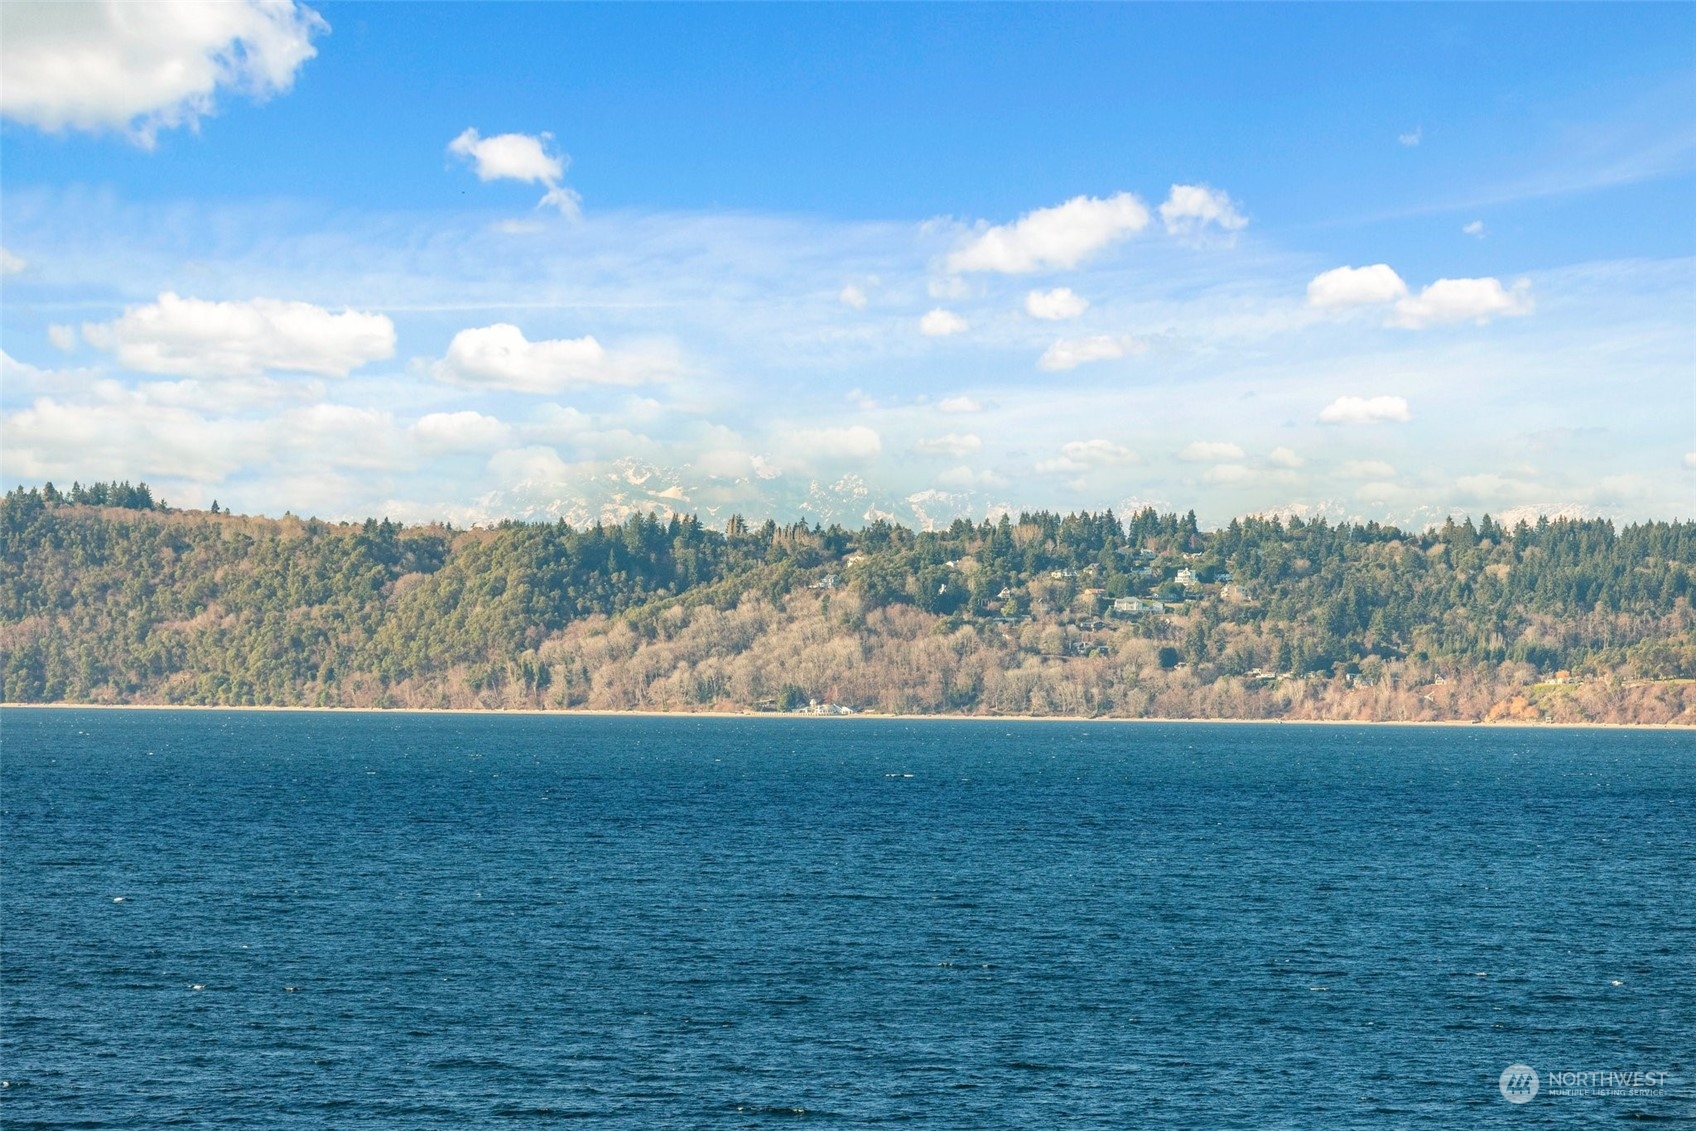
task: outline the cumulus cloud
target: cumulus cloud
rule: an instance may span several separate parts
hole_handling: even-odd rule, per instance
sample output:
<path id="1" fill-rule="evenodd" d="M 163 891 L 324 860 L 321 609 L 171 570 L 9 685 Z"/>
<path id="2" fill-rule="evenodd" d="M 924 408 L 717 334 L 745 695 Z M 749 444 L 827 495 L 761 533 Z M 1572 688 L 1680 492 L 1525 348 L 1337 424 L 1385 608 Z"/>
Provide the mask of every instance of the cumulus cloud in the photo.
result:
<path id="1" fill-rule="evenodd" d="M 1394 477 L 1397 471 L 1392 465 L 1380 460 L 1350 460 L 1342 463 L 1339 468 L 1339 473 L 1346 478 L 1369 480 L 1386 480 Z"/>
<path id="2" fill-rule="evenodd" d="M 197 378 L 254 377 L 266 372 L 297 372 L 339 377 L 366 363 L 393 356 L 396 330 L 387 316 L 344 309 L 340 314 L 303 302 L 261 298 L 245 301 L 208 301 L 165 292 L 154 303 L 129 307 L 120 318 L 108 323 L 84 323 L 83 336 L 92 346 L 113 352 L 121 366 L 141 372 Z"/>
<path id="3" fill-rule="evenodd" d="M 449 453 L 488 451 L 502 447 L 511 437 L 511 428 L 498 419 L 475 411 L 430 413 L 415 422 L 410 431 L 420 447 L 427 451 Z"/>
<path id="4" fill-rule="evenodd" d="M 863 288 L 849 283 L 843 287 L 838 296 L 841 303 L 855 310 L 864 310 L 869 302 Z"/>
<path id="5" fill-rule="evenodd" d="M 926 336 L 935 337 L 949 336 L 966 331 L 969 327 L 965 319 L 956 313 L 937 307 L 922 317 L 919 324 L 920 332 Z"/>
<path id="6" fill-rule="evenodd" d="M 259 100 L 289 90 L 300 67 L 317 53 L 310 40 L 329 27 L 313 10 L 290 0 L 235 0 L 225 3 L 123 0 L 84 3 L 52 2 L 9 2 L 4 6 L 0 39 L 0 115 L 48 131 L 122 129 L 145 148 L 153 146 L 158 130 L 196 123 L 215 111 L 218 91 L 234 91 Z"/>
<path id="7" fill-rule="evenodd" d="M 636 385 L 670 377 L 670 363 L 664 358 L 609 352 L 592 336 L 570 339 L 528 340 L 518 326 L 499 322 L 491 326 L 461 330 L 454 336 L 443 359 L 430 369 L 438 379 L 457 384 L 491 387 L 529 393 L 549 394 L 584 385 Z"/>
<path id="8" fill-rule="evenodd" d="M 1178 459 L 1190 462 L 1224 462 L 1241 460 L 1245 454 L 1242 448 L 1233 443 L 1224 441 L 1196 441 L 1189 444 L 1178 453 Z"/>
<path id="9" fill-rule="evenodd" d="M 1405 147 L 1417 147 L 1422 142 L 1422 126 L 1411 131 L 1403 133 L 1398 135 L 1398 142 Z"/>
<path id="10" fill-rule="evenodd" d="M 1408 295 L 1408 288 L 1399 275 L 1385 263 L 1357 268 L 1345 266 L 1322 273 L 1309 282 L 1307 289 L 1307 304 L 1318 309 L 1331 309 L 1360 305 L 1388 303 Z"/>
<path id="11" fill-rule="evenodd" d="M 1529 280 L 1522 280 L 1505 289 L 1497 278 L 1486 277 L 1469 279 L 1440 279 L 1425 288 L 1416 296 L 1404 297 L 1395 304 L 1393 325 L 1415 329 L 1438 325 L 1470 321 L 1482 326 L 1496 317 L 1516 317 L 1530 314 L 1533 308 Z"/>
<path id="12" fill-rule="evenodd" d="M 15 394 L 21 392 L 62 393 L 67 387 L 85 387 L 99 379 L 99 374 L 92 370 L 59 370 L 42 368 L 12 357 L 4 349 L 0 349 L 0 389 L 6 389 Z"/>
<path id="13" fill-rule="evenodd" d="M 112 390 L 110 399 L 95 404 L 75 404 L 40 397 L 28 408 L 8 414 L 0 422 L 0 449 L 4 449 L 6 473 L 16 479 L 183 478 L 217 482 L 252 460 L 265 458 L 264 438 L 252 424 L 210 419 L 187 409 L 151 404 L 142 396 Z"/>
<path id="14" fill-rule="evenodd" d="M 963 434 L 949 433 L 935 438 L 922 438 L 914 444 L 914 450 L 920 454 L 933 455 L 943 455 L 958 459 L 976 452 L 983 447 L 982 440 L 975 434 Z"/>
<path id="15" fill-rule="evenodd" d="M 562 183 L 569 159 L 566 155 L 550 153 L 547 147 L 553 136 L 547 131 L 535 136 L 512 132 L 483 138 L 475 128 L 468 128 L 449 143 L 448 152 L 470 161 L 480 181 L 511 180 L 544 186 L 546 190 L 538 205 L 555 207 L 565 216 L 574 217 L 580 213 L 581 197 Z"/>
<path id="16" fill-rule="evenodd" d="M 1205 185 L 1180 185 L 1174 184 L 1166 201 L 1160 205 L 1159 212 L 1168 233 L 1181 236 L 1197 235 L 1211 224 L 1226 232 L 1235 232 L 1245 227 L 1248 222 L 1228 195 L 1224 192 Z"/>
<path id="17" fill-rule="evenodd" d="M 48 326 L 47 333 L 49 341 L 54 347 L 64 352 L 72 352 L 77 346 L 77 331 L 73 325 L 53 323 Z"/>
<path id="18" fill-rule="evenodd" d="M 1090 306 L 1089 302 L 1066 287 L 1060 287 L 1047 291 L 1030 291 L 1025 298 L 1025 310 L 1031 317 L 1052 321 L 1066 320 L 1078 317 Z"/>
<path id="19" fill-rule="evenodd" d="M 831 459 L 869 459 L 881 453 L 882 442 L 878 432 L 861 424 L 844 427 L 800 430 L 793 435 L 797 448 L 810 456 Z"/>
<path id="20" fill-rule="evenodd" d="M 1696 451 L 1686 452 L 1683 458 L 1683 467 L 1687 470 L 1696 470 Z"/>
<path id="21" fill-rule="evenodd" d="M 1470 222 L 1463 226 L 1462 230 L 1464 234 L 1472 236 L 1478 239 L 1484 239 L 1486 235 L 1486 227 L 1484 222 L 1481 219 Z"/>
<path id="22" fill-rule="evenodd" d="M 1321 423 L 1346 425 L 1391 422 L 1408 422 L 1411 418 L 1408 403 L 1402 396 L 1380 395 L 1371 397 L 1341 396 L 1321 411 L 1318 418 Z"/>
<path id="23" fill-rule="evenodd" d="M 1146 206 L 1132 194 L 1120 193 L 1108 198 L 1078 196 L 1058 206 L 1031 211 L 1012 224 L 989 227 L 947 258 L 947 269 L 952 272 L 994 272 L 1016 274 L 1046 269 L 1070 269 L 1108 245 L 1143 230 L 1151 220 Z"/>
<path id="24" fill-rule="evenodd" d="M 1104 439 L 1091 439 L 1068 442 L 1062 446 L 1061 453 L 1066 458 L 1090 465 L 1120 464 L 1137 462 L 1138 458 L 1135 452 L 1128 448 Z"/>
<path id="25" fill-rule="evenodd" d="M 0 275 L 11 275 L 21 273 L 27 266 L 27 261 L 11 252 L 0 245 Z"/>
<path id="26" fill-rule="evenodd" d="M 980 402 L 969 396 L 960 395 L 944 398 L 937 403 L 938 410 L 945 413 L 954 414 L 964 414 L 981 412 L 983 407 Z"/>
<path id="27" fill-rule="evenodd" d="M 1102 335 L 1079 339 L 1059 339 L 1042 354 L 1037 363 L 1039 368 L 1046 371 L 1066 371 L 1085 363 L 1122 358 L 1128 354 L 1141 352 L 1144 346 L 1133 338 Z"/>
<path id="28" fill-rule="evenodd" d="M 368 469 L 393 469 L 400 461 L 399 437 L 391 413 L 380 409 L 329 403 L 320 403 L 286 412 L 278 421 L 283 443 L 315 464 Z"/>
<path id="29" fill-rule="evenodd" d="M 1035 466 L 1039 473 L 1076 473 L 1101 467 L 1137 463 L 1139 459 L 1137 453 L 1124 446 L 1105 439 L 1098 438 L 1068 442 L 1061 446 L 1059 458 L 1042 461 Z"/>
<path id="30" fill-rule="evenodd" d="M 1390 324 L 1415 329 L 1438 325 L 1469 321 L 1482 325 L 1497 317 L 1524 316 L 1533 310 L 1529 281 L 1522 280 L 1505 289 L 1497 278 L 1439 279 L 1413 296 L 1400 276 L 1385 263 L 1359 268 L 1341 267 L 1320 274 L 1307 285 L 1307 305 L 1319 310 L 1394 303 Z M 1463 229 L 1471 234 L 1482 237 L 1482 222 L 1476 222 Z"/>
<path id="31" fill-rule="evenodd" d="M 1304 466 L 1306 461 L 1292 449 L 1283 446 L 1273 448 L 1268 457 L 1268 462 L 1279 468 L 1294 469 Z"/>

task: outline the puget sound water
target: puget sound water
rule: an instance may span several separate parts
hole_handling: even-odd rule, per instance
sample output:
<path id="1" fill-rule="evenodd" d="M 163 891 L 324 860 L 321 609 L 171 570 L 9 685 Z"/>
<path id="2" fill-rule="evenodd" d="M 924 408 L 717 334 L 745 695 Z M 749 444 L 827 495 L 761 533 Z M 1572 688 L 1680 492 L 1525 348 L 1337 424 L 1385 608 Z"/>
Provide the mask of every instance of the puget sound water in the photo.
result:
<path id="1" fill-rule="evenodd" d="M 0 717 L 0 1127 L 736 1127 L 819 1122 L 838 1126 L 1283 1128 L 1693 1125 L 1696 1094 L 1696 734 L 1666 731 L 793 719 L 713 719 L 7 709 Z"/>

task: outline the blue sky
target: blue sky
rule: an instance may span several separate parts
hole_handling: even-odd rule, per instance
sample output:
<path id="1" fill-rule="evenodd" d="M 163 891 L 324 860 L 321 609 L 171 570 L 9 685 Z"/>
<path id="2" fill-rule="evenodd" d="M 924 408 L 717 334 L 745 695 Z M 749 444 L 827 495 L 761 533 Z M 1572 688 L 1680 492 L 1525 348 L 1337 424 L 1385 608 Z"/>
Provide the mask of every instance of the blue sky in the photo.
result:
<path id="1" fill-rule="evenodd" d="M 1464 512 L 1689 516 L 1696 458 L 1696 9 L 1664 6 L 808 6 L 292 5 L 209 7 L 7 5 L 2 17 L 0 473 L 8 483 L 145 477 L 175 503 L 340 517 L 618 517 L 634 508 L 928 523 L 1019 508 L 1194 507 L 1206 522 L 1271 511 L 1422 523 Z"/>

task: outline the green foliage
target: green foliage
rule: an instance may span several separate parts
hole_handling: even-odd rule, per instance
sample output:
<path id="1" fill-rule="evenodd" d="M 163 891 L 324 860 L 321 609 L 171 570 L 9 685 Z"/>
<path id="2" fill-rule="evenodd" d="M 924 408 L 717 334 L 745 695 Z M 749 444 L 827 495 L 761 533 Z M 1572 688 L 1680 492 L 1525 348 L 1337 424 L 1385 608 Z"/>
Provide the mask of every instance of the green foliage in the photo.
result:
<path id="1" fill-rule="evenodd" d="M 733 521 L 719 534 L 692 518 L 639 516 L 615 526 L 509 522 L 470 531 L 369 520 L 357 525 L 165 510 L 144 484 L 12 491 L 0 504 L 0 696 L 7 701 L 148 701 L 237 704 L 379 703 L 393 686 L 457 678 L 480 694 L 565 695 L 594 673 L 557 671 L 542 659 L 544 643 L 586 618 L 611 617 L 651 640 L 672 610 L 732 609 L 751 594 L 777 605 L 806 588 L 837 588 L 842 630 L 859 633 L 880 608 L 934 616 L 950 630 L 1035 617 L 1052 627 L 1092 617 L 1118 596 L 1173 602 L 1170 612 L 1116 623 L 1120 631 L 1158 641 L 1161 668 L 1184 662 L 1202 679 L 1264 672 L 1381 674 L 1387 661 L 1459 666 L 1520 663 L 1545 672 L 1613 670 L 1646 680 L 1696 677 L 1691 601 L 1696 568 L 1696 524 L 1557 520 L 1505 529 L 1488 518 L 1411 533 L 1380 525 L 1246 519 L 1203 533 L 1192 514 L 1028 514 L 920 533 L 879 521 L 862 530 Z M 723 689 L 709 678 L 693 694 L 710 703 Z M 803 691 L 793 683 L 776 690 L 787 705 Z M 1195 586 L 1178 585 L 1181 568 L 1196 574 Z M 948 691 L 965 707 L 971 689 Z"/>

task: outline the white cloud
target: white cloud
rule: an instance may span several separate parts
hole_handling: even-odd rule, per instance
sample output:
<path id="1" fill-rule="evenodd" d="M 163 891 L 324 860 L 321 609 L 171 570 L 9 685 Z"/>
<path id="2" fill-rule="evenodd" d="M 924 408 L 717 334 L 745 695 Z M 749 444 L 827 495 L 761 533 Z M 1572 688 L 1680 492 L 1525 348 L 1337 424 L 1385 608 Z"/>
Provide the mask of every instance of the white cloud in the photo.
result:
<path id="1" fill-rule="evenodd" d="M 980 402 L 969 396 L 960 395 L 944 398 L 937 403 L 938 410 L 945 413 L 954 414 L 965 414 L 981 412 L 983 407 Z"/>
<path id="2" fill-rule="evenodd" d="M 968 466 L 960 465 L 943 472 L 936 477 L 936 482 L 941 486 L 957 490 L 990 487 L 1003 487 L 1008 485 L 1008 479 L 991 470 L 976 471 Z"/>
<path id="3" fill-rule="evenodd" d="M 195 412 L 228 416 L 256 409 L 272 412 L 280 405 L 307 403 L 324 398 L 326 382 L 316 379 L 262 377 L 132 381 L 113 379 L 104 367 L 88 367 L 45 369 L 14 359 L 0 350 L 0 386 L 19 403 L 28 396 L 47 396 L 75 405 L 91 403 L 131 404 L 188 409 Z"/>
<path id="4" fill-rule="evenodd" d="M 964 457 L 980 450 L 983 445 L 982 440 L 974 434 L 963 434 L 949 433 L 935 438 L 922 438 L 914 444 L 914 451 L 928 455 L 945 455 L 956 459 Z"/>
<path id="5" fill-rule="evenodd" d="M 838 296 L 841 303 L 855 310 L 864 310 L 869 302 L 863 288 L 849 283 L 843 287 Z"/>
<path id="6" fill-rule="evenodd" d="M 1120 193 L 1107 199 L 1079 196 L 1057 206 L 1031 211 L 1012 224 L 990 227 L 947 258 L 947 267 L 950 272 L 995 272 L 1017 274 L 1052 268 L 1069 269 L 1108 245 L 1145 229 L 1150 219 L 1146 206 L 1132 194 Z"/>
<path id="7" fill-rule="evenodd" d="M 49 325 L 47 331 L 49 341 L 56 348 L 64 352 L 71 352 L 77 347 L 77 332 L 75 327 L 71 325 L 54 323 Z"/>
<path id="8" fill-rule="evenodd" d="M 741 449 L 729 448 L 714 448 L 700 451 L 693 460 L 693 466 L 707 475 L 722 479 L 737 479 L 750 477 L 754 471 L 752 454 Z"/>
<path id="9" fill-rule="evenodd" d="M 1377 503 L 1382 504 L 1392 502 L 1405 496 L 1403 489 L 1390 482 L 1368 482 L 1361 485 L 1354 493 L 1355 497 L 1363 502 Z"/>
<path id="10" fill-rule="evenodd" d="M 591 429 L 594 422 L 589 415 L 576 408 L 549 402 L 541 404 L 531 413 L 525 432 L 530 438 L 552 441 L 568 440 Z"/>
<path id="11" fill-rule="evenodd" d="M 1039 462 L 1035 468 L 1040 473 L 1075 473 L 1101 467 L 1137 463 L 1141 459 L 1132 449 L 1105 439 L 1099 438 L 1067 442 L 1061 446 L 1059 458 Z"/>
<path id="12" fill-rule="evenodd" d="M 1411 418 L 1408 403 L 1404 397 L 1387 395 L 1369 397 L 1343 396 L 1338 398 L 1320 412 L 1319 417 L 1320 422 L 1330 424 L 1367 424 L 1385 422 L 1408 422 Z"/>
<path id="13" fill-rule="evenodd" d="M 239 0 L 223 3 L 150 2 L 106 0 L 98 3 L 5 3 L 0 41 L 0 115 L 47 131 L 125 129 L 141 145 L 151 147 L 159 129 L 197 124 L 200 117 L 214 112 L 218 90 L 235 91 L 259 100 L 289 90 L 300 67 L 317 53 L 310 40 L 329 26 L 311 9 L 288 0 Z"/>
<path id="14" fill-rule="evenodd" d="M 1059 287 L 1046 292 L 1032 291 L 1027 294 L 1025 301 L 1025 310 L 1031 317 L 1052 321 L 1064 320 L 1078 317 L 1090 306 L 1089 302 L 1066 287 Z"/>
<path id="15" fill-rule="evenodd" d="M 1259 473 L 1246 466 L 1238 464 L 1222 464 L 1209 468 L 1203 475 L 1203 480 L 1211 485 L 1234 486 L 1250 483 L 1257 479 Z"/>
<path id="16" fill-rule="evenodd" d="M 1245 227 L 1248 222 L 1228 195 L 1224 192 L 1205 185 L 1180 185 L 1174 184 L 1166 201 L 1160 205 L 1159 211 L 1167 232 L 1174 235 L 1195 235 L 1211 224 L 1227 232 L 1235 232 Z"/>
<path id="17" fill-rule="evenodd" d="M 85 387 L 98 379 L 98 372 L 91 370 L 59 370 L 45 369 L 16 359 L 0 348 L 0 387 L 13 393 L 30 392 L 57 393 L 68 387 Z"/>
<path id="18" fill-rule="evenodd" d="M 1474 237 L 1478 239 L 1484 239 L 1487 233 L 1485 223 L 1481 219 L 1468 222 L 1462 229 L 1463 233 Z"/>
<path id="19" fill-rule="evenodd" d="M 1533 310 L 1529 281 L 1521 280 L 1508 290 L 1496 278 L 1440 279 L 1424 288 L 1418 295 L 1410 295 L 1405 282 L 1385 263 L 1360 268 L 1340 267 L 1316 276 L 1306 288 L 1309 307 L 1327 309 L 1395 302 L 1391 324 L 1408 329 L 1468 321 L 1485 324 L 1495 317 L 1525 316 Z M 1470 234 L 1482 236 L 1482 221 L 1463 229 Z"/>
<path id="20" fill-rule="evenodd" d="M 1405 283 L 1389 265 L 1380 264 L 1357 268 L 1344 266 L 1322 273 L 1309 282 L 1307 289 L 1307 302 L 1310 307 L 1325 309 L 1392 302 L 1407 295 L 1408 289 Z"/>
<path id="21" fill-rule="evenodd" d="M 11 275 L 20 273 L 28 266 L 27 261 L 11 252 L 0 245 L 0 275 Z"/>
<path id="22" fill-rule="evenodd" d="M 1263 247 L 1230 269 L 1186 253 L 1162 232 L 1126 241 L 1086 264 L 1085 271 L 1015 276 L 967 274 L 972 297 L 962 303 L 924 298 L 927 269 L 938 270 L 958 233 L 944 225 L 917 235 L 910 224 L 846 223 L 817 217 L 609 212 L 552 240 L 507 239 L 487 224 L 408 212 L 336 215 L 322 226 L 280 231 L 274 207 L 181 206 L 51 196 L 8 214 L 2 242 L 31 260 L 29 271 L 4 280 L 7 300 L 34 297 L 39 318 L 5 326 L 4 343 L 29 361 L 63 371 L 89 364 L 105 371 L 29 387 L 4 381 L 16 410 L 39 396 L 82 403 L 106 376 L 235 428 L 332 396 L 390 410 L 401 471 L 336 479 L 335 492 L 295 492 L 296 456 L 244 464 L 240 488 L 218 487 L 220 501 L 280 513 L 360 518 L 389 498 L 411 499 L 424 512 L 484 505 L 486 517 L 575 513 L 579 496 L 598 509 L 603 491 L 591 461 L 636 458 L 683 470 L 660 486 L 682 483 L 706 516 L 711 506 L 789 521 L 826 513 L 806 497 L 838 476 L 808 464 L 785 438 L 794 429 L 865 423 L 882 435 L 883 453 L 862 471 L 870 495 L 863 501 L 832 502 L 831 518 L 856 519 L 872 503 L 903 515 L 908 492 L 936 486 L 935 474 L 960 464 L 995 469 L 1016 483 L 970 503 L 977 519 L 991 501 L 1019 508 L 1118 505 L 1128 494 L 1181 513 L 1194 505 L 1205 525 L 1302 498 L 1334 519 L 1358 516 L 1413 524 L 1457 505 L 1452 479 L 1482 469 L 1523 476 L 1505 463 L 1535 464 L 1536 498 L 1593 500 L 1606 514 L 1633 519 L 1681 514 L 1696 470 L 1679 470 L 1694 442 L 1656 405 L 1678 404 L 1688 272 L 1671 260 L 1554 267 L 1532 276 L 1538 310 L 1529 320 L 1425 330 L 1380 329 L 1394 304 L 1355 308 L 1353 328 L 1342 334 L 1300 332 L 1349 312 L 1305 308 L 1303 290 L 1318 264 L 1302 253 Z M 286 373 L 252 378 L 182 379 L 127 374 L 109 353 L 56 352 L 44 334 L 50 320 L 112 322 L 127 303 L 153 303 L 146 279 L 204 273 L 214 281 L 169 288 L 206 299 L 301 298 L 339 311 L 343 301 L 396 322 L 396 357 L 352 370 L 353 380 Z M 497 388 L 448 386 L 430 378 L 457 330 L 504 322 L 544 340 L 590 335 L 613 357 L 646 341 L 689 341 L 676 381 L 519 396 Z M 465 458 L 428 458 L 409 428 L 425 413 L 477 410 L 511 426 L 510 446 L 550 445 L 571 465 L 571 491 L 538 499 L 483 501 L 500 488 Z M 1150 349 L 1142 355 L 1059 373 L 1030 372 L 1055 338 L 1135 332 Z M 1409 423 L 1376 427 L 1317 425 L 1317 414 L 1345 389 L 1364 397 L 1398 390 L 1422 407 Z M 1094 435 L 1142 451 L 1149 465 L 1041 477 L 1034 464 L 1058 455 L 1062 442 Z M 1212 463 L 1175 460 L 1189 440 L 1236 440 L 1248 455 L 1223 466 L 1246 465 L 1258 473 L 1252 485 L 1215 487 L 1202 481 Z M 707 476 L 687 470 L 698 451 L 744 451 L 784 470 L 776 479 L 706 485 Z M 1345 459 L 1376 458 L 1396 464 L 1405 495 L 1382 508 L 1362 506 L 1355 491 L 1364 481 L 1337 475 Z M 1095 303 L 1075 322 L 1044 322 L 1025 316 L 1027 292 L 1065 284 Z M 539 192 L 509 181 L 474 187 L 470 167 L 434 149 L 438 164 L 452 163 L 462 188 L 517 197 L 514 214 L 561 229 L 551 211 L 529 211 Z M 1614 503 L 1595 486 L 1614 470 L 1645 474 L 1659 493 L 1651 501 Z M 960 341 L 920 339 L 917 319 L 934 306 L 957 311 L 972 323 Z M 959 459 L 912 451 L 918 438 L 973 432 L 984 447 Z M 1473 389 L 1476 412 L 1438 405 L 1425 390 L 1436 375 Z M 848 282 L 875 296 L 894 320 L 868 319 L 836 301 Z M 534 414 L 546 401 L 578 406 L 558 434 L 544 434 Z M 626 393 L 656 395 L 664 416 L 629 424 Z M 1308 459 L 1288 480 L 1269 454 L 1275 444 Z M 46 274 L 52 295 L 16 296 L 17 281 Z M 846 394 L 857 383 L 884 405 L 863 413 Z M 1586 377 L 1600 365 L 1619 376 L 1613 395 Z M 699 423 L 732 425 L 738 437 L 700 438 Z M 1424 271 L 1407 280 L 1413 290 L 1454 271 Z M 1498 453 L 1505 466 L 1470 466 L 1479 450 Z M 1575 435 L 1534 440 L 1564 421 Z M 166 481 L 173 503 L 192 498 L 184 486 Z M 1360 267 L 1388 256 L 1319 261 Z"/>
<path id="23" fill-rule="evenodd" d="M 1683 467 L 1687 470 L 1696 470 L 1696 451 L 1686 452 L 1683 458 Z"/>
<path id="24" fill-rule="evenodd" d="M 1190 462 L 1224 462 L 1241 460 L 1245 454 L 1242 448 L 1232 442 L 1218 441 L 1197 441 L 1189 444 L 1178 453 L 1178 459 Z"/>
<path id="25" fill-rule="evenodd" d="M 1395 477 L 1396 471 L 1392 465 L 1380 460 L 1350 460 L 1340 464 L 1339 473 L 1346 478 L 1366 480 L 1387 480 Z"/>
<path id="26" fill-rule="evenodd" d="M 47 398 L 37 399 L 30 408 L 7 414 L 0 422 L 0 450 L 4 451 L 6 475 L 14 480 L 182 477 L 216 482 L 248 463 L 265 458 L 264 438 L 252 424 L 210 419 L 186 409 L 153 405 L 140 395 L 117 392 L 109 402 L 76 405 Z"/>
<path id="27" fill-rule="evenodd" d="M 821 457 L 829 459 L 870 459 L 882 451 L 882 440 L 876 431 L 862 425 L 844 427 L 800 430 L 794 434 L 796 448 L 810 457 Z"/>
<path id="28" fill-rule="evenodd" d="M 1122 358 L 1128 354 L 1141 352 L 1145 347 L 1133 338 L 1102 335 L 1079 339 L 1060 339 L 1053 343 L 1038 359 L 1038 367 L 1046 371 L 1066 371 L 1085 363 Z"/>
<path id="29" fill-rule="evenodd" d="M 965 319 L 955 313 L 938 307 L 929 312 L 920 319 L 919 327 L 922 334 L 933 337 L 949 336 L 966 331 L 969 327 Z"/>
<path id="30" fill-rule="evenodd" d="M 1518 501 L 1534 496 L 1538 489 L 1535 485 L 1524 480 L 1507 477 L 1492 472 L 1458 477 L 1455 481 L 1455 487 L 1463 496 L 1482 501 L 1492 501 L 1501 500 Z"/>
<path id="31" fill-rule="evenodd" d="M 1398 142 L 1405 147 L 1417 147 L 1422 142 L 1422 126 L 1409 132 L 1406 132 L 1398 135 Z"/>
<path id="32" fill-rule="evenodd" d="M 526 447 L 502 450 L 491 456 L 487 468 L 494 480 L 508 489 L 525 495 L 546 496 L 556 494 L 565 486 L 571 475 L 571 469 L 560 457 L 555 449 L 546 446 L 534 445 Z"/>
<path id="33" fill-rule="evenodd" d="M 1124 464 L 1137 462 L 1138 458 L 1135 452 L 1128 448 L 1104 439 L 1092 439 L 1068 442 L 1061 447 L 1063 457 L 1082 463 L 1092 465 Z"/>
<path id="34" fill-rule="evenodd" d="M 484 182 L 502 179 L 511 179 L 526 183 L 549 185 L 556 183 L 563 177 L 566 165 L 565 157 L 547 153 L 545 143 L 551 139 L 551 134 L 530 135 L 511 133 L 483 138 L 475 128 L 467 128 L 448 145 L 449 151 L 472 162 L 475 174 Z"/>
<path id="35" fill-rule="evenodd" d="M 1506 290 L 1497 279 L 1487 277 L 1470 279 L 1440 279 L 1424 288 L 1418 296 L 1405 297 L 1396 303 L 1393 324 L 1407 329 L 1469 321 L 1484 325 L 1495 317 L 1511 317 L 1529 315 L 1533 308 L 1529 281 L 1521 280 Z"/>
<path id="36" fill-rule="evenodd" d="M 1304 466 L 1306 461 L 1292 449 L 1282 446 L 1273 448 L 1268 457 L 1268 462 L 1277 467 L 1289 469 L 1295 469 Z"/>
<path id="37" fill-rule="evenodd" d="M 391 357 L 395 346 L 395 329 L 387 316 L 346 309 L 339 314 L 307 303 L 264 298 L 222 302 L 180 297 L 168 291 L 151 304 L 129 307 L 120 318 L 108 323 L 84 323 L 83 334 L 91 345 L 114 352 L 121 366 L 141 372 L 189 377 L 254 377 L 268 371 L 298 372 L 340 377 L 368 362 Z"/>
<path id="38" fill-rule="evenodd" d="M 295 456 L 316 465 L 372 469 L 393 469 L 400 461 L 398 437 L 391 414 L 383 410 L 351 405 L 320 403 L 286 413 L 278 420 L 279 446 L 290 448 Z"/>
<path id="39" fill-rule="evenodd" d="M 672 367 L 665 358 L 608 352 L 594 337 L 529 341 L 518 326 L 499 322 L 491 326 L 461 330 L 452 338 L 445 357 L 430 369 L 438 379 L 463 385 L 496 387 L 520 392 L 550 394 L 574 387 L 599 384 L 634 385 L 668 378 Z"/>
<path id="40" fill-rule="evenodd" d="M 537 207 L 552 206 L 569 218 L 579 215 L 581 199 L 578 194 L 562 184 L 569 157 L 548 153 L 547 144 L 553 136 L 546 132 L 536 135 L 509 133 L 484 138 L 475 128 L 468 128 L 449 143 L 449 152 L 469 160 L 478 178 L 485 182 L 504 179 L 545 186 L 546 192 Z"/>
<path id="41" fill-rule="evenodd" d="M 486 451 L 502 447 L 511 438 L 511 429 L 499 419 L 474 411 L 465 411 L 430 413 L 419 419 L 410 430 L 422 449 L 429 451 L 448 453 Z"/>

